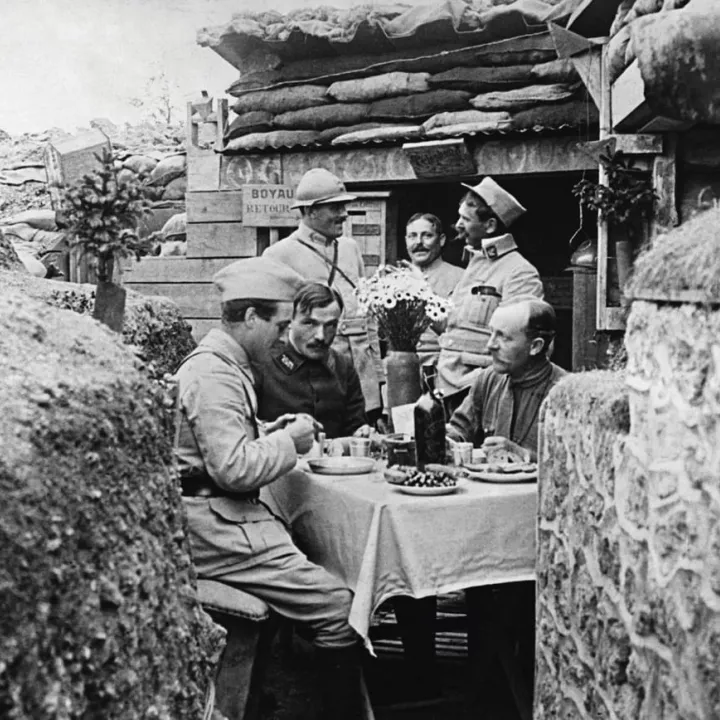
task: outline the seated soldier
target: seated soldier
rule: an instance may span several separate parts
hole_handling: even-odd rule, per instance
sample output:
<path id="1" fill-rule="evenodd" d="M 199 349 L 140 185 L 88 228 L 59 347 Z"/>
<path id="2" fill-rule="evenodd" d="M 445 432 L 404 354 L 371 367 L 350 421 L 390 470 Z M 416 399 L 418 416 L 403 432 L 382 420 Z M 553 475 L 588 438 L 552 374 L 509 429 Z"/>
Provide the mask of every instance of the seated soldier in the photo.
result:
<path id="1" fill-rule="evenodd" d="M 549 354 L 555 334 L 556 320 L 553 308 L 546 302 L 533 298 L 519 298 L 497 308 L 489 322 L 490 336 L 488 348 L 493 364 L 481 370 L 464 401 L 451 417 L 448 426 L 448 436 L 451 441 L 481 442 L 490 461 L 537 460 L 538 424 L 540 406 L 551 388 L 566 372 L 549 361 Z"/>
<path id="2" fill-rule="evenodd" d="M 254 364 L 259 418 L 266 421 L 273 421 L 286 414 L 307 413 L 321 423 L 328 439 L 351 436 L 368 437 L 371 431 L 365 413 L 365 403 L 358 374 L 349 359 L 331 347 L 335 337 L 343 310 L 343 299 L 335 289 L 321 283 L 305 282 L 294 297 L 293 317 L 289 329 L 288 341 L 274 350 L 269 356 Z"/>

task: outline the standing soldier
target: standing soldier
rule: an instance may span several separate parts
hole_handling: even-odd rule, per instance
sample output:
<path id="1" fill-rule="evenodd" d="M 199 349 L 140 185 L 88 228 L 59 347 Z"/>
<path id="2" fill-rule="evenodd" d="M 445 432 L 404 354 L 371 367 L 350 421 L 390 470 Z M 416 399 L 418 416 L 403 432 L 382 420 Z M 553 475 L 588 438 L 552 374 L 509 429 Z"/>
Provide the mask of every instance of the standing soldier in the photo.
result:
<path id="1" fill-rule="evenodd" d="M 492 363 L 487 345 L 491 332 L 488 326 L 489 320 L 499 303 L 525 295 L 543 299 L 543 287 L 537 269 L 521 255 L 509 228 L 526 210 L 517 200 L 490 177 L 486 177 L 476 186 L 462 185 L 469 190 L 462 199 L 459 209 L 459 218 L 455 226 L 459 239 L 463 240 L 470 255 L 469 263 L 453 294 L 453 307 L 447 321 L 446 331 L 440 337 L 437 386 L 444 393 L 449 413 L 459 406 L 480 371 Z"/>
<path id="2" fill-rule="evenodd" d="M 347 193 L 341 180 L 325 169 L 316 168 L 305 173 L 297 187 L 293 208 L 301 211 L 300 226 L 291 235 L 268 248 L 263 256 L 289 266 L 308 280 L 326 284 L 336 289 L 343 298 L 344 314 L 332 347 L 351 360 L 359 376 L 367 413 L 381 409 L 380 385 L 383 375 L 375 327 L 360 312 L 354 291 L 365 272 L 363 257 L 357 244 L 352 238 L 341 236 L 347 216 L 346 205 L 356 197 Z"/>

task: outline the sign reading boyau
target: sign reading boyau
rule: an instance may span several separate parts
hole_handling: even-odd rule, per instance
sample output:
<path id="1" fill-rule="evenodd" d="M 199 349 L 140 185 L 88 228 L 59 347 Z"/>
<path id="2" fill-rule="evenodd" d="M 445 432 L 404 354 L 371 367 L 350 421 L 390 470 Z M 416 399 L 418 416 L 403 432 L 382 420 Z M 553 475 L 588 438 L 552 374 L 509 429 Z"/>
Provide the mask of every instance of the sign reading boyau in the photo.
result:
<path id="1" fill-rule="evenodd" d="M 289 226 L 293 227 L 297 225 L 299 220 L 299 215 L 297 211 L 290 208 L 294 201 L 295 190 L 293 186 L 276 184 L 246 184 L 242 186 L 243 205 L 242 224 L 246 226 L 267 227 Z"/>

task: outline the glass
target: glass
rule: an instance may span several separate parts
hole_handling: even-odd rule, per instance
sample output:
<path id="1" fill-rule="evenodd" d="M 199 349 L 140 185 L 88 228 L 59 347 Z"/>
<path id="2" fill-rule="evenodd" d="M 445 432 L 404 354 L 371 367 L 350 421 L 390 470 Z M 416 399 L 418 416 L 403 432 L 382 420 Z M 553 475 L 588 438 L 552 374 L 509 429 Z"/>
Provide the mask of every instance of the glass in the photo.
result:
<path id="1" fill-rule="evenodd" d="M 415 442 L 410 435 L 399 433 L 390 434 L 385 437 L 385 443 L 387 454 L 387 468 L 396 465 L 411 466 L 416 467 L 416 451 Z"/>
<path id="2" fill-rule="evenodd" d="M 452 446 L 453 454 L 453 461 L 455 466 L 462 466 L 472 462 L 473 446 L 471 442 L 457 442 Z"/>
<path id="3" fill-rule="evenodd" d="M 354 457 L 370 457 L 370 450 L 371 442 L 369 438 L 350 438 L 350 455 Z"/>

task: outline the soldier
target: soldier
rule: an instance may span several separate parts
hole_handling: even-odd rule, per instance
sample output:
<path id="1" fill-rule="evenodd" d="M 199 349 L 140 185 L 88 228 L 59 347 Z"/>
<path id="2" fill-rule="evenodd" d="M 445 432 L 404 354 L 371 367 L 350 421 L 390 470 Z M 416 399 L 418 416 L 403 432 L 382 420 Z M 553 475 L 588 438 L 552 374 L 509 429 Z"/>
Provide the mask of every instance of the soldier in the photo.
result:
<path id="1" fill-rule="evenodd" d="M 305 624 L 312 632 L 320 667 L 325 719 L 362 717 L 361 681 L 358 637 L 347 622 L 352 595 L 342 582 L 306 558 L 294 545 L 286 528 L 259 499 L 259 489 L 295 467 L 298 455 L 307 452 L 313 444 L 314 423 L 308 416 L 285 417 L 267 427 L 265 436 L 259 436 L 256 415 L 257 405 L 250 362 L 264 357 L 286 336 L 292 313 L 292 299 L 303 279 L 289 268 L 262 257 L 236 261 L 216 274 L 214 281 L 221 295 L 222 327 L 211 330 L 178 369 L 178 433 L 176 452 L 193 556 L 199 577 L 217 580 L 240 588 L 264 600 L 276 613 Z"/>
<path id="2" fill-rule="evenodd" d="M 345 313 L 332 346 L 351 360 L 360 378 L 366 411 L 370 413 L 381 409 L 380 383 L 384 380 L 375 328 L 360 312 L 354 291 L 360 278 L 365 274 L 364 262 L 359 247 L 353 239 L 342 236 L 343 226 L 347 218 L 346 205 L 356 197 L 347 193 L 342 182 L 327 170 L 316 168 L 305 173 L 297 187 L 293 208 L 299 209 L 302 217 L 297 231 L 265 250 L 264 256 L 290 266 L 307 280 L 324 283 L 338 290 L 344 302 Z"/>
<path id="3" fill-rule="evenodd" d="M 521 255 L 509 228 L 526 210 L 521 204 L 490 177 L 486 177 L 476 186 L 462 185 L 469 190 L 461 201 L 458 220 L 455 226 L 459 238 L 464 241 L 470 256 L 470 261 L 453 294 L 453 304 L 444 333 L 440 338 L 440 353 L 437 366 L 437 387 L 444 392 L 450 413 L 459 406 L 479 372 L 492 363 L 487 347 L 490 332 L 488 322 L 499 303 L 521 296 L 543 297 L 543 286 L 536 268 Z"/>

